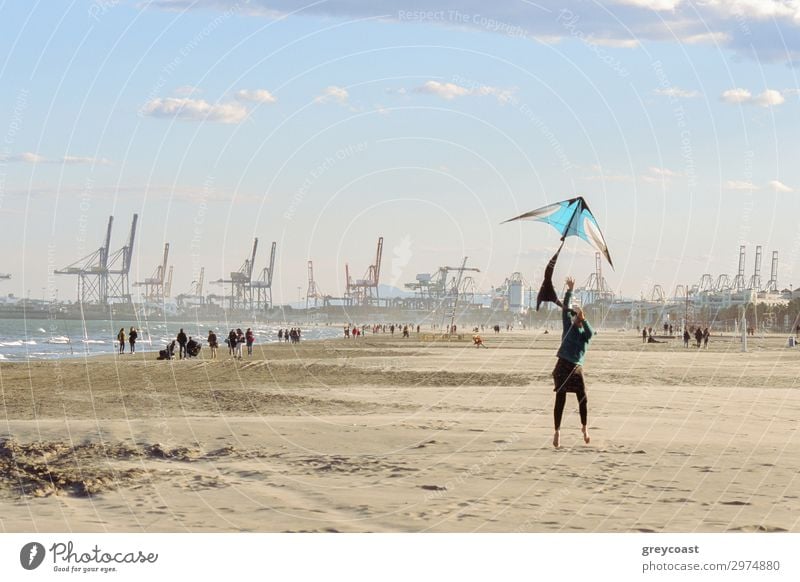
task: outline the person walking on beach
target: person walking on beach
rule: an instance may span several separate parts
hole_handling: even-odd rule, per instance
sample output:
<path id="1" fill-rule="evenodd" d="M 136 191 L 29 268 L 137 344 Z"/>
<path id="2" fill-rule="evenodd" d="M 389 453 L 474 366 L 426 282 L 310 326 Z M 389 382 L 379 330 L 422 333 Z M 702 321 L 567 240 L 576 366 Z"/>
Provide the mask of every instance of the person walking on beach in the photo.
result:
<path id="1" fill-rule="evenodd" d="M 575 283 L 575 279 L 569 276 L 566 280 L 567 290 L 563 301 L 562 318 L 563 329 L 561 345 L 557 353 L 557 362 L 553 371 L 555 399 L 554 414 L 554 422 L 555 430 L 553 440 L 554 447 L 558 448 L 560 444 L 560 428 L 567 396 L 569 392 L 575 393 L 578 401 L 584 442 L 588 444 L 590 440 L 588 429 L 588 403 L 583 373 L 583 362 L 588 345 L 593 335 L 593 331 L 582 310 L 579 306 L 573 310 L 569 307 Z"/>
<path id="2" fill-rule="evenodd" d="M 703 338 L 703 333 L 699 326 L 698 326 L 695 332 L 696 347 L 699 348 L 701 347 L 701 343 Z"/>
<path id="3" fill-rule="evenodd" d="M 238 359 L 242 359 L 242 346 L 245 341 L 245 337 L 244 333 L 241 328 L 237 328 L 236 333 L 236 348 L 235 355 Z"/>
<path id="4" fill-rule="evenodd" d="M 689 329 L 684 328 L 683 337 L 684 343 L 684 347 L 687 348 L 689 347 L 690 338 L 691 338 L 690 334 L 688 330 Z"/>
<path id="5" fill-rule="evenodd" d="M 643 328 L 642 331 L 642 335 L 643 343 L 647 343 L 647 332 L 646 328 Z"/>
<path id="6" fill-rule="evenodd" d="M 135 344 L 138 337 L 138 333 L 135 327 L 132 326 L 129 331 L 128 339 L 130 347 L 130 353 L 133 354 L 135 353 Z"/>
<path id="7" fill-rule="evenodd" d="M 176 337 L 179 347 L 179 359 L 182 359 L 186 357 L 186 345 L 188 341 L 187 336 L 182 327 Z"/>
<path id="8" fill-rule="evenodd" d="M 117 339 L 119 343 L 119 353 L 123 355 L 125 348 L 125 344 L 126 340 L 124 328 L 121 328 L 118 334 Z"/>
<path id="9" fill-rule="evenodd" d="M 710 336 L 710 331 L 708 327 L 706 327 L 703 332 L 703 345 L 704 349 L 707 349 Z"/>
<path id="10" fill-rule="evenodd" d="M 216 359 L 216 355 L 218 346 L 218 342 L 217 337 L 213 330 L 209 330 L 209 333 L 207 339 L 209 346 L 211 354 L 211 359 Z"/>
<path id="11" fill-rule="evenodd" d="M 251 329 L 252 328 L 247 328 L 245 335 L 248 356 L 252 356 L 253 352 L 253 344 L 255 340 L 255 336 Z"/>
<path id="12" fill-rule="evenodd" d="M 237 336 L 235 330 L 231 329 L 229 333 L 227 340 L 226 340 L 228 344 L 229 348 L 229 355 L 234 356 L 236 347 Z"/>

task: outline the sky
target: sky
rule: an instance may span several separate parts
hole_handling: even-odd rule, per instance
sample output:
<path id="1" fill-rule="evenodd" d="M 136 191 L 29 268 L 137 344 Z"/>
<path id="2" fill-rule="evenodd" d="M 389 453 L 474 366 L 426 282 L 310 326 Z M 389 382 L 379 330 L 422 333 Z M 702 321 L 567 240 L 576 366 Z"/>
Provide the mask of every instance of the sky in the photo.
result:
<path id="1" fill-rule="evenodd" d="M 207 282 L 226 277 L 241 266 L 258 237 L 257 273 L 267 265 L 270 242 L 277 241 L 274 302 L 297 302 L 307 287 L 307 260 L 312 260 L 319 291 L 342 296 L 345 262 L 359 279 L 374 259 L 377 237 L 385 237 L 381 282 L 401 288 L 418 274 L 459 264 L 466 255 L 480 289 L 496 287 L 517 270 L 535 287 L 560 235 L 547 225 L 533 222 L 501 224 L 505 219 L 576 194 L 585 197 L 605 234 L 615 266 L 601 265 L 612 290 L 627 297 L 647 296 L 656 283 L 668 290 L 698 282 L 704 273 L 736 275 L 740 245 L 746 245 L 746 276 L 753 273 L 756 245 L 763 247 L 762 280 L 768 281 L 772 251 L 779 251 L 778 285 L 800 285 L 800 181 L 799 102 L 800 0 L 500 0 L 490 3 L 473 0 L 332 0 L 306 3 L 283 0 L 0 1 L 0 243 L 3 249 L 0 293 L 75 299 L 76 278 L 51 274 L 100 248 L 109 215 L 115 216 L 111 250 L 124 246 L 133 213 L 140 215 L 131 280 L 153 276 L 167 242 L 174 271 L 173 294 L 187 292 L 203 266 Z M 595 269 L 593 248 L 578 239 L 569 239 L 555 277 L 573 276 L 582 284 Z"/>

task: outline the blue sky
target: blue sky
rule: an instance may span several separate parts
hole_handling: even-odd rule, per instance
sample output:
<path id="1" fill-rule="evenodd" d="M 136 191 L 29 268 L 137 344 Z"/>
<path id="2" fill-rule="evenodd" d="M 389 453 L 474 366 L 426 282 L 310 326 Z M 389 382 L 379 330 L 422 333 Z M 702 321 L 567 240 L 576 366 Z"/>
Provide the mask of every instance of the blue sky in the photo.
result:
<path id="1" fill-rule="evenodd" d="M 748 246 L 748 275 L 757 244 L 781 252 L 780 285 L 800 284 L 798 210 L 798 74 L 796 66 L 800 2 L 771 0 L 622 0 L 603 2 L 463 2 L 332 1 L 301 5 L 284 0 L 156 2 L 0 2 L 0 243 L 19 252 L 5 255 L 0 271 L 13 274 L 1 291 L 40 296 L 47 283 L 47 264 L 63 267 L 100 246 L 108 214 L 116 215 L 113 247 L 121 247 L 133 212 L 141 214 L 133 276 L 142 280 L 153 272 L 166 242 L 171 242 L 175 292 L 186 291 L 202 264 L 210 281 L 240 267 L 255 235 L 262 241 L 257 270 L 266 264 L 268 242 L 278 240 L 275 301 L 296 301 L 298 285 L 304 290 L 306 259 L 314 259 L 318 286 L 326 293 L 341 295 L 345 261 L 358 276 L 370 263 L 378 236 L 385 236 L 383 280 L 396 286 L 468 255 L 485 290 L 517 270 L 535 284 L 558 236 L 540 224 L 499 225 L 505 218 L 578 193 L 587 199 L 605 232 L 617 270 L 604 272 L 612 288 L 635 297 L 657 283 L 667 288 L 698 281 L 703 273 L 734 274 L 740 243 Z M 587 279 L 594 262 L 589 246 L 570 240 L 556 275 Z M 57 278 L 60 297 L 74 297 L 74 280 Z"/>

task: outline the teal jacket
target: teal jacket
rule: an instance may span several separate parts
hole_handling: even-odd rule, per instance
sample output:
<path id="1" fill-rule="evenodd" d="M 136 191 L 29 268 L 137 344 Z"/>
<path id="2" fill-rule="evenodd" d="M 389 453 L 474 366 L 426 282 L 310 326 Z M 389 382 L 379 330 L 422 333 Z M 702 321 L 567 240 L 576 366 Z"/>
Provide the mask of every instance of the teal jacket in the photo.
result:
<path id="1" fill-rule="evenodd" d="M 568 290 L 563 300 L 562 321 L 563 325 L 562 342 L 559 350 L 557 356 L 570 362 L 577 365 L 583 365 L 585 355 L 589 342 L 593 335 L 593 331 L 587 320 L 584 320 L 581 327 L 574 326 L 568 312 L 572 292 Z"/>

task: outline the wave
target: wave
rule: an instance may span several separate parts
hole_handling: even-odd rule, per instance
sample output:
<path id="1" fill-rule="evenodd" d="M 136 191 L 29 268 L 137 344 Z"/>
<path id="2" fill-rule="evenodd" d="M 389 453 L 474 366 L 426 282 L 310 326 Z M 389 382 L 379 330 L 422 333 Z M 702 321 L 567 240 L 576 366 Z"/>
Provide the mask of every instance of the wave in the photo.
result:
<path id="1" fill-rule="evenodd" d="M 107 343 L 103 340 L 83 339 L 85 340 L 80 340 L 85 344 L 103 344 Z"/>
<path id="2" fill-rule="evenodd" d="M 57 336 L 51 338 L 45 341 L 47 342 L 44 343 L 53 344 L 67 344 L 71 343 L 69 338 L 65 336 Z"/>

